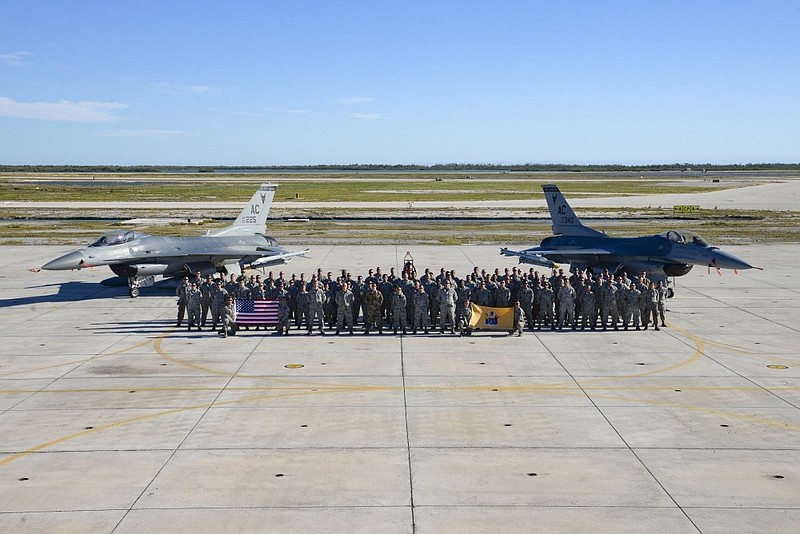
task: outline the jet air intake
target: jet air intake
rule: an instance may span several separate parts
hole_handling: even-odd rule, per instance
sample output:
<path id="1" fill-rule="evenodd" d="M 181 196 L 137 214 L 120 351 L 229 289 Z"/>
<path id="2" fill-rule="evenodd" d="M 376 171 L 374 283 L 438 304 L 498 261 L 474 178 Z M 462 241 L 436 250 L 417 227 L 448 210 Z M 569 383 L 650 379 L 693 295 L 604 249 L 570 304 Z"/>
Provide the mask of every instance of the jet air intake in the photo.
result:
<path id="1" fill-rule="evenodd" d="M 140 264 L 134 265 L 118 264 L 109 265 L 113 272 L 119 276 L 130 278 L 137 277 L 143 277 L 157 275 L 165 273 L 169 269 L 169 265 L 165 264 Z"/>
<path id="2" fill-rule="evenodd" d="M 666 264 L 663 266 L 663 270 L 666 275 L 670 277 L 681 276 L 686 275 L 694 266 L 690 264 L 674 263 Z"/>

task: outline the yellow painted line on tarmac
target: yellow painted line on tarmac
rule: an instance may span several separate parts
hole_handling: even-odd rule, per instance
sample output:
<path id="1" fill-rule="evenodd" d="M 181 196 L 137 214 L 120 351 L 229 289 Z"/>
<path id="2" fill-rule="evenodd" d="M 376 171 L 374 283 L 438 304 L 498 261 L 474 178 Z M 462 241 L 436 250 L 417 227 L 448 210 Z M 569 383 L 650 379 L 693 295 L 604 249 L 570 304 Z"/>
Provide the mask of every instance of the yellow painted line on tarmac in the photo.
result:
<path id="1" fill-rule="evenodd" d="M 156 352 L 164 358 L 179 365 L 219 376 L 252 378 L 294 384 L 290 387 L 224 388 L 224 391 L 268 391 L 272 394 L 258 395 L 228 401 L 208 403 L 173 409 L 122 420 L 64 436 L 35 446 L 0 460 L 1 466 L 50 447 L 94 433 L 169 415 L 200 409 L 209 409 L 228 405 L 245 404 L 260 400 L 327 393 L 389 391 L 403 390 L 403 386 L 386 386 L 362 384 L 347 385 L 315 382 L 293 379 L 282 379 L 259 375 L 243 375 L 220 370 L 175 358 L 162 348 L 162 342 L 170 333 L 166 333 L 153 340 L 149 339 L 130 347 L 84 360 L 83 362 L 96 358 L 120 354 L 152 342 Z M 442 385 L 432 385 L 405 387 L 406 391 L 462 391 L 466 392 L 489 391 L 505 392 L 558 391 L 565 394 L 584 394 L 573 381 L 550 384 L 529 384 L 497 386 L 487 385 L 462 386 Z M 672 403 L 648 399 L 634 399 L 610 395 L 599 395 L 598 398 L 676 408 L 722 415 L 733 418 L 795 431 L 800 430 L 800 426 L 766 418 L 677 403 Z M 695 345 L 696 349 L 693 355 L 670 366 L 640 373 L 596 378 L 584 380 L 583 384 L 651 376 L 667 372 L 690 365 L 703 356 L 704 339 L 676 327 L 671 328 L 690 339 Z M 130 391 L 130 388 L 103 388 L 86 390 L 36 390 L 32 393 L 55 392 L 70 393 Z M 219 391 L 219 388 L 136 388 L 136 391 Z M 598 390 L 669 389 L 665 387 L 649 387 L 631 388 L 580 386 L 584 389 Z M 708 388 L 694 387 L 698 391 L 708 390 L 715 391 L 758 390 L 762 388 L 712 387 Z M 793 391 L 799 388 L 780 388 L 782 390 Z M 45 368 L 69 365 L 65 363 Z M 3 393 L 13 393 L 11 389 Z"/>
<path id="2" fill-rule="evenodd" d="M 98 359 L 118 355 L 151 343 L 151 339 L 146 339 L 146 340 L 116 351 L 108 353 L 100 353 L 88 358 L 87 358 L 43 366 L 30 368 L 22 370 L 12 371 L 0 373 L 0 377 L 10 376 L 29 373 L 44 370 L 67 366 L 83 364 Z"/>
<path id="3" fill-rule="evenodd" d="M 103 431 L 145 421 L 156 418 L 195 410 L 208 409 L 228 405 L 245 403 L 268 398 L 306 395 L 327 392 L 327 389 L 313 392 L 309 391 L 283 395 L 262 395 L 235 400 L 202 404 L 166 410 L 159 412 L 126 419 L 84 430 L 60 437 L 10 455 L 0 460 L 0 467 L 48 448 L 73 440 Z"/>
<path id="4" fill-rule="evenodd" d="M 677 408 L 692 411 L 724 416 L 732 418 L 776 427 L 781 429 L 790 430 L 795 432 L 800 431 L 800 425 L 796 425 L 773 419 L 728 411 L 715 408 L 706 407 L 661 401 L 653 399 L 641 399 L 610 395 L 597 395 L 594 397 L 609 400 L 615 400 L 627 402 L 637 405 L 643 403 L 660 407 L 669 408 Z M 625 408 L 625 406 L 614 406 L 613 408 Z M 612 408 L 604 406 L 603 408 Z"/>

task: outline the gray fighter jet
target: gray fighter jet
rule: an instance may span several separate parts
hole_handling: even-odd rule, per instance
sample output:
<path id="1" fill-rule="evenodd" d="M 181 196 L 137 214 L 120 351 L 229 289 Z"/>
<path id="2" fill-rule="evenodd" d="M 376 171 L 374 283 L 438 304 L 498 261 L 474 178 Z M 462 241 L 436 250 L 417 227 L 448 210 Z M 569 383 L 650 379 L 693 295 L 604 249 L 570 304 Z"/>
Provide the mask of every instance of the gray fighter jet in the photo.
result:
<path id="1" fill-rule="evenodd" d="M 218 272 L 227 273 L 226 265 L 237 266 L 241 270 L 247 267 L 257 268 L 286 263 L 291 257 L 304 255 L 308 250 L 291 252 L 279 247 L 275 239 L 265 235 L 267 217 L 277 186 L 272 184 L 262 184 L 239 215 L 233 224 L 225 228 L 208 231 L 206 235 L 195 237 L 174 237 L 152 236 L 132 231 L 117 231 L 106 233 L 88 247 L 68 253 L 42 266 L 44 270 L 69 270 L 108 265 L 116 275 L 128 278 L 129 296 L 138 297 L 140 288 L 154 284 L 155 276 L 160 275 L 166 278 L 190 275 L 199 271 L 204 276 Z"/>
<path id="2" fill-rule="evenodd" d="M 539 246 L 515 252 L 502 247 L 500 254 L 519 257 L 519 262 L 553 268 L 559 263 L 569 263 L 571 271 L 589 269 L 596 272 L 606 269 L 613 273 L 624 271 L 631 277 L 645 272 L 651 280 L 668 282 L 668 277 L 687 275 L 694 265 L 702 265 L 711 268 L 740 270 L 756 268 L 739 258 L 712 246 L 696 233 L 688 230 L 670 230 L 657 235 L 638 237 L 612 237 L 583 225 L 556 185 L 544 185 L 543 188 L 551 217 L 554 236 L 545 238 Z"/>

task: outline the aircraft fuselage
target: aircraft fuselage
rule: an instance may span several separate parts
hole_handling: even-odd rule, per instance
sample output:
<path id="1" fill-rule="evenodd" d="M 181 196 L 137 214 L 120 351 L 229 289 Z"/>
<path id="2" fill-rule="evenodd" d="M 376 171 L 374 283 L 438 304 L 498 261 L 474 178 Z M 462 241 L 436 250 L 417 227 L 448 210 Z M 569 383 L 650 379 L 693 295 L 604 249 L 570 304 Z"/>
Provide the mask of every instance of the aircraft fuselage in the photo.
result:
<path id="1" fill-rule="evenodd" d="M 255 235 L 182 237 L 144 236 L 124 243 L 102 246 L 91 246 L 71 252 L 48 263 L 42 267 L 49 270 L 67 270 L 108 265 L 118 274 L 125 276 L 137 276 L 135 266 L 147 265 L 151 268 L 139 269 L 147 272 L 142 274 L 161 274 L 165 276 L 175 276 L 186 274 L 186 266 L 196 264 L 212 265 L 217 269 L 226 264 L 236 262 L 243 258 L 258 258 L 269 254 L 273 248 L 276 254 L 281 251 L 274 238 L 260 234 Z"/>

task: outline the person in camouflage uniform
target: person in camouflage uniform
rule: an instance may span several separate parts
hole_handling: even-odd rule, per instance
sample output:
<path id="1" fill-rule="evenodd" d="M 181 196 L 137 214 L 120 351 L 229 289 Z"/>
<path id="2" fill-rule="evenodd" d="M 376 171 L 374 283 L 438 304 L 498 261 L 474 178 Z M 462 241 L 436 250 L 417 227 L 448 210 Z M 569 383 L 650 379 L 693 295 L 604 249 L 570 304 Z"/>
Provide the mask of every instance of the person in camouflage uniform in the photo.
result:
<path id="1" fill-rule="evenodd" d="M 591 282 L 587 281 L 584 285 L 584 290 L 582 294 L 582 310 L 581 308 L 582 323 L 581 330 L 585 330 L 588 323 L 590 325 L 592 330 L 595 330 L 596 320 L 597 320 L 595 300 L 595 294 L 593 291 Z"/>
<path id="2" fill-rule="evenodd" d="M 201 330 L 201 312 L 202 308 L 201 303 L 202 295 L 197 286 L 197 282 L 193 282 L 187 292 L 188 324 L 188 330 L 191 331 L 192 327 L 196 327 L 198 331 Z"/>
<path id="3" fill-rule="evenodd" d="M 647 330 L 650 318 L 652 317 L 653 324 L 655 330 L 659 330 L 658 321 L 658 292 L 652 280 L 648 285 L 648 288 L 644 294 L 644 299 L 646 306 L 646 313 L 643 319 L 644 329 Z"/>
<path id="4" fill-rule="evenodd" d="M 222 324 L 225 311 L 226 299 L 229 295 L 225 288 L 223 286 L 223 281 L 221 278 L 216 280 L 215 287 L 212 294 L 213 299 L 212 302 L 212 331 L 216 330 L 218 324 Z"/>
<path id="5" fill-rule="evenodd" d="M 542 287 L 539 294 L 540 302 L 540 306 L 538 318 L 538 329 L 541 330 L 542 323 L 549 324 L 552 330 L 555 330 L 556 326 L 553 316 L 553 305 L 554 293 L 549 287 L 548 281 L 541 281 Z"/>
<path id="6" fill-rule="evenodd" d="M 323 310 L 324 324 L 331 328 L 335 327 L 337 319 L 335 297 L 336 291 L 333 284 L 326 278 L 320 285 L 321 288 L 325 296 L 325 300 L 323 306 Z"/>
<path id="7" fill-rule="evenodd" d="M 370 282 L 367 291 L 363 294 L 364 314 L 364 334 L 368 335 L 372 327 L 377 327 L 379 334 L 383 334 L 383 320 L 382 316 L 383 300 L 383 295 L 377 288 L 375 282 Z"/>
<path id="8" fill-rule="evenodd" d="M 305 283 L 301 283 L 297 295 L 296 300 L 297 304 L 295 320 L 295 324 L 298 331 L 308 320 L 308 315 L 311 297 L 309 292 L 307 290 Z"/>
<path id="9" fill-rule="evenodd" d="M 459 280 L 456 288 L 457 300 L 456 304 L 457 316 L 457 320 L 460 320 L 462 314 L 465 309 L 463 303 L 466 301 L 471 300 L 472 291 L 471 287 L 467 286 L 463 280 Z"/>
<path id="10" fill-rule="evenodd" d="M 463 302 L 463 311 L 461 311 L 459 319 L 459 336 L 468 336 L 472 334 L 473 329 L 471 325 L 473 314 L 471 303 L 468 299 Z"/>
<path id="11" fill-rule="evenodd" d="M 518 299 L 515 303 L 513 311 L 513 330 L 508 334 L 510 335 L 516 333 L 517 337 L 521 336 L 524 328 L 525 322 L 524 315 L 524 311 L 521 306 L 521 304 Z"/>
<path id="12" fill-rule="evenodd" d="M 208 275 L 204 283 L 199 286 L 201 293 L 201 326 L 206 326 L 207 318 L 213 302 L 213 294 L 216 289 L 216 284 L 212 276 Z"/>
<path id="13" fill-rule="evenodd" d="M 667 288 L 663 282 L 664 281 L 659 280 L 656 285 L 656 289 L 658 293 L 658 303 L 657 307 L 659 316 L 661 321 L 661 327 L 666 327 L 665 318 L 665 309 L 667 294 Z"/>
<path id="14" fill-rule="evenodd" d="M 438 298 L 439 296 L 440 320 L 439 318 L 440 333 L 444 335 L 445 326 L 449 320 L 451 334 L 455 334 L 455 304 L 457 296 L 455 290 L 450 286 L 450 282 L 446 280 L 443 287 L 439 291 Z"/>
<path id="15" fill-rule="evenodd" d="M 564 278 L 559 278 L 559 282 L 561 286 L 558 291 L 559 292 L 558 307 L 558 326 L 559 330 L 563 330 L 563 326 L 566 324 L 574 330 L 576 326 L 574 314 L 575 300 L 575 291 L 570 285 L 568 280 Z"/>
<path id="16" fill-rule="evenodd" d="M 481 281 L 477 289 L 472 296 L 472 302 L 479 306 L 490 306 L 492 299 L 492 291 L 487 287 L 485 282 Z"/>
<path id="17" fill-rule="evenodd" d="M 637 289 L 635 284 L 631 282 L 624 294 L 624 298 L 623 311 L 624 315 L 623 320 L 624 330 L 627 330 L 629 325 L 635 326 L 636 330 L 640 330 L 641 315 L 640 314 L 640 301 L 642 297 L 641 292 Z"/>
<path id="18" fill-rule="evenodd" d="M 228 337 L 228 335 L 235 335 L 237 328 L 235 321 L 235 308 L 232 296 L 226 294 L 222 314 L 222 327 L 219 335 L 223 337 Z M 224 288 L 222 288 L 223 292 Z"/>
<path id="19" fill-rule="evenodd" d="M 407 334 L 407 299 L 402 290 L 402 287 L 399 285 L 394 288 L 391 299 L 391 321 L 394 334 L 398 334 L 398 328 L 402 328 L 403 334 Z M 407 273 L 403 272 L 403 276 Z"/>
<path id="20" fill-rule="evenodd" d="M 235 295 L 235 291 L 238 285 L 237 281 L 237 277 L 235 273 L 230 273 L 230 279 L 226 282 L 224 282 L 224 287 L 228 294 L 232 296 Z"/>
<path id="21" fill-rule="evenodd" d="M 414 308 L 413 319 L 413 334 L 416 334 L 419 329 L 424 329 L 424 333 L 428 334 L 429 325 L 428 321 L 429 313 L 429 298 L 422 284 L 418 284 L 417 290 L 413 295 L 413 304 Z"/>
<path id="22" fill-rule="evenodd" d="M 528 285 L 527 280 L 522 279 L 517 295 L 517 299 L 519 301 L 524 314 L 526 323 L 530 329 L 533 329 L 532 309 L 534 296 L 533 291 Z"/>
<path id="23" fill-rule="evenodd" d="M 287 296 L 282 296 L 279 298 L 278 321 L 276 332 L 277 335 L 289 335 L 289 330 L 290 310 Z"/>
<path id="24" fill-rule="evenodd" d="M 178 304 L 177 321 L 176 326 L 180 327 L 185 315 L 188 302 L 187 292 L 190 287 L 188 276 L 184 276 L 180 284 L 176 287 L 177 306 Z"/>
<path id="25" fill-rule="evenodd" d="M 319 281 L 315 280 L 312 283 L 312 288 L 309 292 L 309 303 L 307 325 L 307 334 L 311 336 L 315 320 L 319 320 L 319 331 L 321 335 L 325 335 L 325 330 L 324 308 L 326 301 L 326 296 L 324 291 L 319 285 Z"/>
<path id="26" fill-rule="evenodd" d="M 346 324 L 351 335 L 353 334 L 353 309 L 355 297 L 347 282 L 344 282 L 335 296 L 337 313 L 336 335 L 339 335 L 342 328 Z"/>
<path id="27" fill-rule="evenodd" d="M 619 330 L 618 324 L 619 316 L 617 308 L 616 294 L 617 290 L 613 283 L 613 279 L 609 278 L 604 286 L 599 296 L 600 300 L 600 320 L 602 324 L 603 330 L 607 330 L 606 321 L 610 316 L 610 322 L 614 329 L 615 330 Z"/>
<path id="28" fill-rule="evenodd" d="M 505 280 L 501 280 L 498 286 L 494 292 L 494 307 L 511 307 L 511 292 L 508 287 Z"/>
<path id="29" fill-rule="evenodd" d="M 637 288 L 640 292 L 642 296 L 640 300 L 640 311 L 643 322 L 643 326 L 647 324 L 647 310 L 646 308 L 647 304 L 644 297 L 648 287 L 648 283 L 646 276 L 643 274 L 634 280 Z"/>
<path id="30" fill-rule="evenodd" d="M 352 307 L 353 324 L 356 325 L 362 308 L 363 298 L 363 293 L 365 290 L 365 285 L 363 281 L 363 277 L 359 275 L 356 281 L 350 283 L 351 289 L 353 293 L 354 299 Z"/>
<path id="31" fill-rule="evenodd" d="M 390 320 L 390 313 L 391 297 L 393 289 L 393 285 L 387 274 L 384 274 L 380 283 L 377 286 L 377 288 L 383 296 L 381 315 L 384 320 Z"/>
<path id="32" fill-rule="evenodd" d="M 439 307 L 439 302 L 438 293 L 440 289 L 439 283 L 432 279 L 426 286 L 426 292 L 429 296 L 430 308 L 430 324 L 433 325 L 437 324 L 440 310 Z"/>

